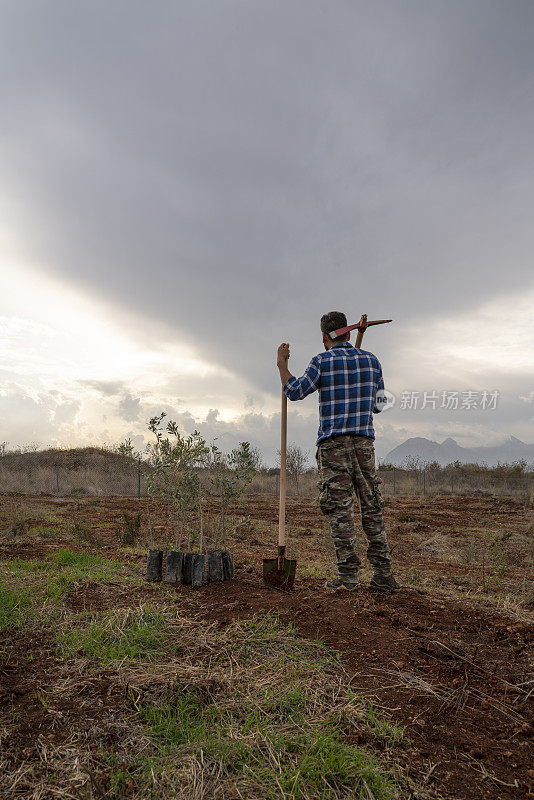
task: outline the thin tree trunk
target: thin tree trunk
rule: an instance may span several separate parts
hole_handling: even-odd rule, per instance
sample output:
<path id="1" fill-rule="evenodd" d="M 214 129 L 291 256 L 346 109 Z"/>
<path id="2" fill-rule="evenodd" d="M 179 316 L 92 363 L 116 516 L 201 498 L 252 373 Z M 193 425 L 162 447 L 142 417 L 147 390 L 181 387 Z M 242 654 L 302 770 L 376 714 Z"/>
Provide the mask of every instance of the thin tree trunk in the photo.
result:
<path id="1" fill-rule="evenodd" d="M 149 536 L 152 541 L 152 530 L 151 519 L 149 502 L 149 498 L 147 496 L 146 506 L 147 504 L 147 513 L 149 528 Z"/>

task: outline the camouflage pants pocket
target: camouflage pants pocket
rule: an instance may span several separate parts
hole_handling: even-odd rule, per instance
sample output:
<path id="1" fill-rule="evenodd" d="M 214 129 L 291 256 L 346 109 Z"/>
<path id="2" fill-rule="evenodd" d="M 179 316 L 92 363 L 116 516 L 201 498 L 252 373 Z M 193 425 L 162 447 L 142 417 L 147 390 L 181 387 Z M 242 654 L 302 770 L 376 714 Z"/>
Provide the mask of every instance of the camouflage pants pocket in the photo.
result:
<path id="1" fill-rule="evenodd" d="M 382 510 L 385 504 L 380 490 L 380 483 L 382 482 L 380 478 L 378 478 L 373 481 L 373 486 L 372 488 L 374 504 L 377 510 Z"/>
<path id="2" fill-rule="evenodd" d="M 332 514 L 336 509 L 336 504 L 329 487 L 329 481 L 323 481 L 319 483 L 320 494 L 319 495 L 318 500 L 321 511 L 325 516 Z"/>

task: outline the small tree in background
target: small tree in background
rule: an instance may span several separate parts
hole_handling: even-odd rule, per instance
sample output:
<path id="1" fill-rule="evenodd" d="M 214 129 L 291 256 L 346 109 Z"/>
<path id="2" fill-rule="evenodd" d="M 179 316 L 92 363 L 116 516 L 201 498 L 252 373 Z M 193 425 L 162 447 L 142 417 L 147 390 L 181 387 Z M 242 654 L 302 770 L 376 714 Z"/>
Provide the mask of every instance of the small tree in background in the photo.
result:
<path id="1" fill-rule="evenodd" d="M 233 449 L 229 455 L 228 460 L 229 467 L 234 471 L 234 481 L 238 496 L 245 492 L 247 486 L 251 483 L 258 470 L 257 466 L 258 452 L 255 448 L 252 448 L 249 442 L 241 442 L 238 448 Z"/>
<path id="2" fill-rule="evenodd" d="M 132 439 L 128 438 L 123 441 L 119 443 L 112 447 L 112 451 L 118 454 L 127 458 L 134 458 L 134 448 L 131 440 Z"/>
<path id="3" fill-rule="evenodd" d="M 299 489 L 299 478 L 306 470 L 307 465 L 309 461 L 309 455 L 294 443 L 288 443 L 286 451 L 286 470 L 288 475 L 295 483 L 296 490 L 298 495 Z M 279 465 L 280 464 L 281 454 L 280 449 L 278 452 Z"/>
<path id="4" fill-rule="evenodd" d="M 126 438 L 126 439 L 110 447 L 111 452 L 115 453 L 133 461 L 137 461 L 142 458 L 142 453 L 134 448 L 131 438 Z"/>
<path id="5" fill-rule="evenodd" d="M 261 451 L 258 447 L 252 446 L 248 443 L 249 445 L 249 451 L 252 465 L 253 465 L 256 474 L 260 472 L 264 468 L 264 464 L 263 455 Z"/>

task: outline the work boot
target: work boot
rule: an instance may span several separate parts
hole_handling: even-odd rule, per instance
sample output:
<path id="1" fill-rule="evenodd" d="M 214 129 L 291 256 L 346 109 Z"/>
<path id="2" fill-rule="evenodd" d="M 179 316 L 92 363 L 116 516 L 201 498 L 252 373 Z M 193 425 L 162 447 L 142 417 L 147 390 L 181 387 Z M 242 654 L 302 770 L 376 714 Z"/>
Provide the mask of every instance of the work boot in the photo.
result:
<path id="1" fill-rule="evenodd" d="M 393 575 L 385 576 L 377 572 L 373 577 L 370 583 L 369 588 L 376 591 L 392 592 L 399 591 L 401 587 L 396 580 Z"/>
<path id="2" fill-rule="evenodd" d="M 344 580 L 339 577 L 325 582 L 325 588 L 330 591 L 335 592 L 345 590 L 356 592 L 358 591 L 359 585 L 357 577 L 353 582 L 348 582 Z"/>

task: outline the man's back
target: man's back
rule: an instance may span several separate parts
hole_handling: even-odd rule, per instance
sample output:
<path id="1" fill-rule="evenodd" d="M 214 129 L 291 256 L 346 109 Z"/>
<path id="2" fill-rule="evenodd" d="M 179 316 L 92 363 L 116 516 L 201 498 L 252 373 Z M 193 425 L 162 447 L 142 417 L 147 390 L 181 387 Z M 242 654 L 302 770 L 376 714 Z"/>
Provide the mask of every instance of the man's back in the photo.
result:
<path id="1" fill-rule="evenodd" d="M 375 407 L 376 391 L 384 388 L 381 365 L 377 358 L 370 352 L 354 348 L 349 342 L 341 342 L 314 357 L 301 378 L 291 378 L 284 384 L 284 391 L 289 400 L 300 400 L 317 389 L 319 393 L 319 407 L 320 421 L 317 444 L 333 436 L 348 434 L 363 436 L 374 439 L 372 415 L 379 410 Z"/>
<path id="2" fill-rule="evenodd" d="M 321 330 L 326 351 L 314 356 L 302 378 L 295 378 L 288 369 L 289 343 L 282 343 L 277 350 L 277 362 L 284 394 L 291 400 L 298 400 L 317 390 L 319 394 L 320 423 L 316 457 L 320 478 L 319 506 L 329 518 L 336 554 L 338 577 L 326 582 L 325 587 L 333 591 L 344 589 L 358 591 L 360 559 L 357 553 L 354 523 L 354 493 L 357 497 L 363 529 L 368 542 L 367 557 L 375 572 L 369 586 L 372 590 L 392 592 L 400 588 L 393 575 L 382 510 L 384 505 L 379 488 L 380 481 L 375 468 L 373 413 L 380 410 L 376 404 L 377 391 L 384 389 L 380 362 L 372 353 L 355 348 L 347 341 L 350 335 L 347 331 L 342 338 L 330 336 L 347 327 L 347 317 L 341 312 L 332 311 L 321 318 Z"/>

